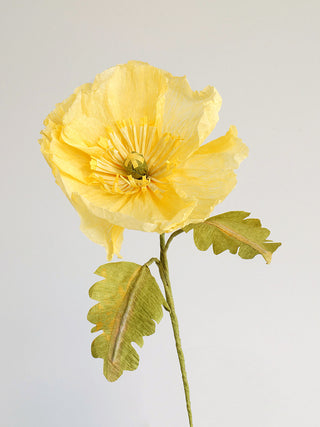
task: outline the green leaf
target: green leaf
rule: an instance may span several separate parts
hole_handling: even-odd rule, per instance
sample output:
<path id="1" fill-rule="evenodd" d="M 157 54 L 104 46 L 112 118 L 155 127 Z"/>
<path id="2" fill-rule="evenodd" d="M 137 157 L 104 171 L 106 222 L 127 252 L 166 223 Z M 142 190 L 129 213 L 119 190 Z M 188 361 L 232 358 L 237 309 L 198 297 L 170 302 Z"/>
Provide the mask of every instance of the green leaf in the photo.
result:
<path id="1" fill-rule="evenodd" d="M 143 347 L 143 337 L 155 333 L 155 321 L 159 323 L 163 315 L 162 306 L 166 306 L 166 302 L 158 286 L 147 265 L 140 265 L 128 262 L 116 262 L 100 266 L 95 273 L 105 278 L 94 284 L 89 291 L 89 297 L 100 302 L 89 310 L 88 320 L 96 325 L 91 332 L 104 331 L 93 341 L 91 350 L 93 357 L 104 359 L 104 375 L 111 382 L 117 380 L 122 374 L 124 370 L 133 370 L 137 368 L 139 363 L 139 357 L 131 343 L 134 342 Z"/>
<path id="2" fill-rule="evenodd" d="M 183 229 L 187 232 L 194 229 L 194 240 L 196 245 L 199 250 L 205 251 L 212 245 L 215 254 L 219 254 L 226 250 L 233 254 L 237 253 L 241 258 L 250 259 L 259 254 L 262 255 L 268 264 L 271 262 L 272 254 L 281 244 L 266 240 L 270 233 L 267 228 L 263 228 L 259 219 L 246 219 L 251 213 L 240 211 L 233 211 L 212 217 L 201 223 L 191 224 Z"/>

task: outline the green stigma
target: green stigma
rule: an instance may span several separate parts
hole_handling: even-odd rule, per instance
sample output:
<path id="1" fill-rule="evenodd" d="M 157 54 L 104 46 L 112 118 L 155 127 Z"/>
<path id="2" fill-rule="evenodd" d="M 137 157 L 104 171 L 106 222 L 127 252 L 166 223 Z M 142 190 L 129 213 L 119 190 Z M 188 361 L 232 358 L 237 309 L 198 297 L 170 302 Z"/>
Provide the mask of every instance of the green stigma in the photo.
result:
<path id="1" fill-rule="evenodd" d="M 142 179 L 143 176 L 147 176 L 148 172 L 148 168 L 145 160 L 142 154 L 140 154 L 136 152 L 131 152 L 127 157 L 125 161 L 124 162 L 124 166 L 126 173 L 136 179 Z"/>

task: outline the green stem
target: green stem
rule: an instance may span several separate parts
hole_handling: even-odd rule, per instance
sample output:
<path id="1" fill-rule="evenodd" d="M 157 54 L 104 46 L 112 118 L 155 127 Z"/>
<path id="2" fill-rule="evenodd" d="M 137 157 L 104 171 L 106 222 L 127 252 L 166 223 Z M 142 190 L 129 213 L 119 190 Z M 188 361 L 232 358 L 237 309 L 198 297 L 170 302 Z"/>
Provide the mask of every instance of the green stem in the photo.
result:
<path id="1" fill-rule="evenodd" d="M 168 249 L 170 244 L 173 239 L 174 238 L 178 235 L 184 232 L 182 231 L 184 230 L 180 229 L 176 231 L 171 234 L 168 239 L 167 242 L 164 247 L 164 251 L 167 252 Z"/>
<path id="2" fill-rule="evenodd" d="M 160 262 L 161 261 L 157 260 L 159 259 L 154 257 L 152 258 L 147 262 L 145 264 L 146 266 L 150 266 L 154 261 L 158 266 Z"/>
<path id="3" fill-rule="evenodd" d="M 182 377 L 185 394 L 186 405 L 188 414 L 189 422 L 189 426 L 193 427 L 190 396 L 189 386 L 186 372 L 184 355 L 182 349 L 177 316 L 176 315 L 174 303 L 171 286 L 169 278 L 169 273 L 167 257 L 167 251 L 170 243 L 173 237 L 183 231 L 177 230 L 180 232 L 176 232 L 171 235 L 166 244 L 165 241 L 165 235 L 163 234 L 160 235 L 160 262 L 158 265 L 161 278 L 163 282 L 166 296 L 166 299 L 170 309 L 170 314 L 174 335 L 177 353 L 178 355 Z"/>

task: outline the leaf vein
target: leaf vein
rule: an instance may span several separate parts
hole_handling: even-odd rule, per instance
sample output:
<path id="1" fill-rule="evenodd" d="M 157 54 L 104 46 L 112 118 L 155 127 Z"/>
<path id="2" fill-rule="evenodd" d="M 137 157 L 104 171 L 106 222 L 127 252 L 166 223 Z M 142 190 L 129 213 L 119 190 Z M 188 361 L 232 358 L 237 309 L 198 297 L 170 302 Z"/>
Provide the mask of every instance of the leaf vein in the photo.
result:
<path id="1" fill-rule="evenodd" d="M 268 264 L 270 264 L 272 256 L 272 253 L 264 248 L 264 247 L 240 234 L 228 227 L 212 219 L 209 220 L 205 223 L 213 225 L 227 235 L 230 236 L 247 245 L 258 251 L 263 256 L 267 263 Z"/>

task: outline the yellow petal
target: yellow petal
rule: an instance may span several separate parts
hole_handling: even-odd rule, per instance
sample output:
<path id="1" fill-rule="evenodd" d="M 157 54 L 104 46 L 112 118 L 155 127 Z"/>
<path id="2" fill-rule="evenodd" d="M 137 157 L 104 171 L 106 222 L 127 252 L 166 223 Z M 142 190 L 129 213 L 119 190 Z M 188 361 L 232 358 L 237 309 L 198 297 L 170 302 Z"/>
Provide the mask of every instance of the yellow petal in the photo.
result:
<path id="1" fill-rule="evenodd" d="M 41 146 L 41 150 L 45 158 L 50 166 L 52 167 L 54 175 L 56 175 L 55 170 L 56 166 L 52 159 L 52 147 L 51 142 L 53 139 L 60 140 L 61 136 L 61 131 L 64 117 L 66 113 L 70 108 L 79 92 L 84 91 L 90 88 L 92 84 L 84 84 L 76 89 L 75 92 L 62 102 L 57 104 L 55 108 L 47 117 L 44 121 L 45 129 L 41 131 L 42 137 L 39 141 Z"/>
<path id="2" fill-rule="evenodd" d="M 86 152 L 92 152 L 98 145 L 98 141 L 106 135 L 106 125 L 96 117 L 87 115 L 84 99 L 86 99 L 86 93 L 81 91 L 76 96 L 71 106 L 64 116 L 63 121 L 63 127 L 61 133 L 61 137 L 64 142 Z"/>
<path id="3" fill-rule="evenodd" d="M 81 93 L 87 91 L 92 87 L 92 83 L 87 83 L 82 85 L 75 89 L 74 93 L 65 100 L 57 104 L 55 108 L 47 117 L 44 121 L 44 125 L 49 128 L 53 128 L 54 126 L 58 126 L 62 125 L 65 114 L 69 110 L 76 98 L 78 93 Z"/>
<path id="4" fill-rule="evenodd" d="M 130 120 L 138 126 L 146 122 L 150 125 L 156 124 L 160 139 L 165 135 L 171 135 L 171 141 L 180 141 L 174 146 L 176 161 L 184 161 L 207 137 L 212 131 L 218 120 L 218 113 L 221 107 L 221 98 L 216 89 L 210 86 L 199 92 L 193 91 L 185 77 L 174 77 L 169 73 L 145 63 L 136 61 L 131 61 L 126 64 L 119 65 L 98 75 L 93 84 L 91 92 L 82 94 L 81 108 L 86 110 L 86 115 L 98 119 L 104 126 L 112 129 L 123 137 L 122 129 Z M 151 150 L 156 155 L 159 147 L 155 138 Z M 90 128 L 91 123 L 84 125 Z M 79 110 L 75 115 L 79 117 Z"/>
<path id="5" fill-rule="evenodd" d="M 196 203 L 194 200 L 185 200 L 179 196 L 171 185 L 168 185 L 164 193 L 157 191 L 148 190 L 139 192 L 129 197 L 124 195 L 120 196 L 117 202 L 112 207 L 114 217 L 118 215 L 118 218 L 113 220 L 129 228 L 151 232 L 156 232 L 160 233 L 169 232 L 176 229 L 185 224 L 185 221 L 193 210 Z"/>
<path id="6" fill-rule="evenodd" d="M 200 92 L 193 91 L 185 77 L 171 77 L 169 80 L 168 90 L 165 96 L 163 111 L 160 125 L 160 133 L 169 133 L 181 137 L 181 148 L 176 157 L 184 159 L 197 149 L 202 142 L 207 138 L 214 128 L 218 120 L 218 113 L 221 107 L 222 100 L 219 94 L 215 88 L 210 85 Z"/>
<path id="7" fill-rule="evenodd" d="M 138 192 L 134 194 L 115 194 L 107 193 L 98 186 L 86 185 L 61 172 L 56 180 L 59 185 L 72 203 L 79 195 L 83 204 L 86 206 L 87 214 L 101 219 L 120 227 L 137 230 L 162 233 L 172 231 L 186 224 L 187 219 L 195 207 L 197 202 L 194 200 L 187 200 L 182 198 L 177 194 L 172 185 L 167 185 L 166 190 L 162 192 L 149 190 Z"/>
<path id="8" fill-rule="evenodd" d="M 222 201 L 229 194 L 236 184 L 236 176 L 233 169 L 238 168 L 240 163 L 248 154 L 248 149 L 237 136 L 237 131 L 235 127 L 231 126 L 227 134 L 200 147 L 186 162 L 183 167 L 179 168 L 171 177 L 172 181 L 177 192 L 181 197 L 190 198 L 198 202 L 194 210 L 190 216 L 190 222 L 204 219 L 208 217 L 215 206 Z"/>
<path id="9" fill-rule="evenodd" d="M 93 86 L 93 96 L 91 106 L 89 113 L 93 114 L 97 103 L 96 95 L 100 100 L 103 98 L 107 116 L 112 118 L 114 122 L 132 119 L 136 124 L 140 124 L 141 120 L 145 118 L 150 122 L 154 122 L 157 116 L 158 104 L 161 100 L 162 95 L 166 92 L 169 73 L 145 63 L 137 61 L 130 61 L 126 64 L 119 65 L 96 76 Z"/>
<path id="10" fill-rule="evenodd" d="M 52 137 L 50 145 L 50 151 L 46 143 L 42 145 L 42 153 L 50 159 L 50 163 L 54 164 L 59 170 L 84 183 L 89 183 L 91 171 L 90 166 L 90 157 L 84 152 L 66 144 L 62 142 L 60 142 L 58 138 Z"/>
<path id="11" fill-rule="evenodd" d="M 120 258 L 120 251 L 123 239 L 123 234 L 124 228 L 120 227 L 93 215 L 87 208 L 78 194 L 73 194 L 71 198 L 71 202 L 79 214 L 81 219 L 80 229 L 92 241 L 105 247 L 107 252 L 107 259 L 110 261 L 115 253 Z"/>
<path id="12" fill-rule="evenodd" d="M 120 251 L 123 239 L 123 234 L 124 228 L 113 224 L 106 220 L 93 214 L 87 207 L 79 193 L 73 191 L 73 183 L 75 189 L 77 182 L 63 174 L 59 174 L 56 178 L 56 182 L 62 189 L 78 213 L 81 219 L 80 228 L 83 233 L 91 240 L 96 243 L 105 247 L 107 252 L 107 258 L 110 262 L 114 254 L 121 258 Z"/>

